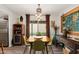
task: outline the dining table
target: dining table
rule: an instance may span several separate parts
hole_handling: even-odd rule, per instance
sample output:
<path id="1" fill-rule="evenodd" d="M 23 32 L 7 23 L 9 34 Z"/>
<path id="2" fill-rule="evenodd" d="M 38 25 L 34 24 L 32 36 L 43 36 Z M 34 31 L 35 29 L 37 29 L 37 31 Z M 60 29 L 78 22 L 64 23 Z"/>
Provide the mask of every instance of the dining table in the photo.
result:
<path id="1" fill-rule="evenodd" d="M 45 45 L 45 46 L 47 54 L 48 54 L 48 49 L 47 45 L 50 41 L 50 38 L 46 36 L 30 36 L 27 40 L 27 42 L 29 42 L 31 46 L 30 48 L 30 52 L 31 54 L 33 44 L 35 41 L 35 40 L 39 39 L 46 44 Z"/>

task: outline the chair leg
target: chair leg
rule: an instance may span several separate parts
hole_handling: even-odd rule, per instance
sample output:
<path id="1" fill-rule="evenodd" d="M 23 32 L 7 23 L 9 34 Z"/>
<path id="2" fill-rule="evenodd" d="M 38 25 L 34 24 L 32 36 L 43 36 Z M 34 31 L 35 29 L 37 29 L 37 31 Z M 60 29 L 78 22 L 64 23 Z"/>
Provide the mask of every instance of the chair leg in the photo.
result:
<path id="1" fill-rule="evenodd" d="M 34 49 L 33 51 L 34 55 L 36 52 Z"/>
<path id="2" fill-rule="evenodd" d="M 52 53 L 54 53 L 53 50 L 52 45 L 48 45 L 50 51 L 51 49 Z"/>
<path id="3" fill-rule="evenodd" d="M 25 54 L 25 52 L 27 47 L 26 45 L 23 53 Z"/>
<path id="4" fill-rule="evenodd" d="M 48 50 L 47 43 L 45 43 L 46 49 L 47 54 L 48 54 Z"/>
<path id="5" fill-rule="evenodd" d="M 31 45 L 30 49 L 30 53 L 31 55 L 32 47 L 32 43 L 30 43 Z"/>
<path id="6" fill-rule="evenodd" d="M 43 55 L 44 54 L 44 50 L 42 50 Z"/>
<path id="7" fill-rule="evenodd" d="M 3 45 L 3 43 L 1 43 L 1 46 L 2 54 L 4 54 Z"/>
<path id="8" fill-rule="evenodd" d="M 53 54 L 54 52 L 53 51 L 52 44 L 50 47 L 52 51 Z"/>

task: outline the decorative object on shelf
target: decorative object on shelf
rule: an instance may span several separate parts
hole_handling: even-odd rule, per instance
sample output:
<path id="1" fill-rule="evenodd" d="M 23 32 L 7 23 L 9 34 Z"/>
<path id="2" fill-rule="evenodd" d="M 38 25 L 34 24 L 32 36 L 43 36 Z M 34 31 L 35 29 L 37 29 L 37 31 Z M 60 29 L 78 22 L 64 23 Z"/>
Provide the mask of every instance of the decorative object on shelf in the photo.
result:
<path id="1" fill-rule="evenodd" d="M 55 24 L 55 21 L 51 21 L 51 28 L 52 26 L 55 32 L 56 35 L 57 33 L 57 31 L 59 27 Z"/>
<path id="2" fill-rule="evenodd" d="M 24 17 L 20 16 L 20 24 L 23 24 L 23 18 Z"/>
<path id="3" fill-rule="evenodd" d="M 68 37 L 68 33 L 69 35 L 71 30 L 72 31 L 73 30 L 69 27 L 67 27 L 63 29 L 64 33 L 63 31 L 63 35 L 66 39 Z"/>
<path id="4" fill-rule="evenodd" d="M 23 18 L 24 17 L 20 16 L 20 22 L 23 22 Z"/>
<path id="5" fill-rule="evenodd" d="M 64 37 L 67 38 L 68 31 L 65 27 L 63 34 Z"/>
<path id="6" fill-rule="evenodd" d="M 55 21 L 51 21 L 51 27 L 53 28 L 55 25 Z"/>

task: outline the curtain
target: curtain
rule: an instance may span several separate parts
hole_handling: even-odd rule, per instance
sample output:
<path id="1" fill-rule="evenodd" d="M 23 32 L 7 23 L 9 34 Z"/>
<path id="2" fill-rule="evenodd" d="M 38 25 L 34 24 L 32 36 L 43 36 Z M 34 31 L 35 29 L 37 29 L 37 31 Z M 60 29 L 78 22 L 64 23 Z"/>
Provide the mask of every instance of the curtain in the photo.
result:
<path id="1" fill-rule="evenodd" d="M 46 15 L 46 36 L 50 37 L 50 15 Z"/>
<path id="2" fill-rule="evenodd" d="M 26 14 L 26 37 L 29 38 L 30 34 L 30 14 Z"/>

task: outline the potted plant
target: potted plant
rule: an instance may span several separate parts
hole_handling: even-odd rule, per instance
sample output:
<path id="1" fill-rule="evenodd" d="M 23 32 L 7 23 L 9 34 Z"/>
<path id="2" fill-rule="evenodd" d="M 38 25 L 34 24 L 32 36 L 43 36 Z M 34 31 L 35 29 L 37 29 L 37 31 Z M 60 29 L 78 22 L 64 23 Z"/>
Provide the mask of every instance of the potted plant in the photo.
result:
<path id="1" fill-rule="evenodd" d="M 37 32 L 36 34 L 37 36 L 41 36 L 41 32 Z"/>

